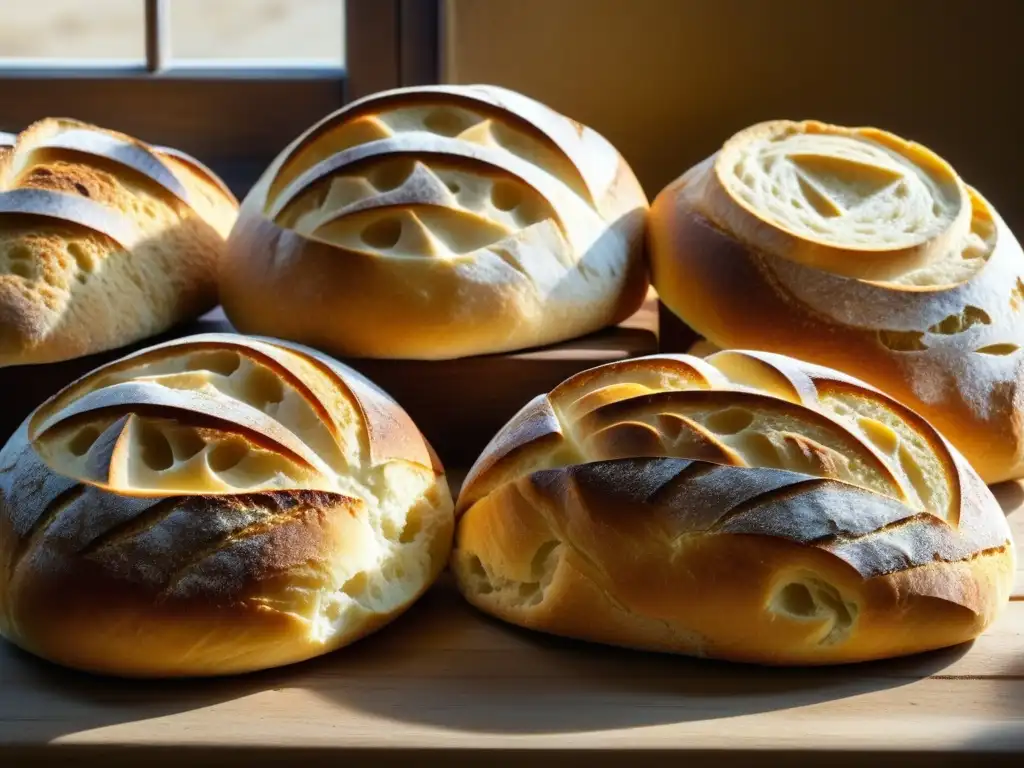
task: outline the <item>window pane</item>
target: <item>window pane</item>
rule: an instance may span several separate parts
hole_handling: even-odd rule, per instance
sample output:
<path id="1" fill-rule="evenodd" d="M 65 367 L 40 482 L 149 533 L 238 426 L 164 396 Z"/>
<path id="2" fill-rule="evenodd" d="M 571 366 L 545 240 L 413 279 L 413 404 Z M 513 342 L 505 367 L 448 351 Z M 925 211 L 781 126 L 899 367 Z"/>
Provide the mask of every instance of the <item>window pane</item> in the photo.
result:
<path id="1" fill-rule="evenodd" d="M 145 56 L 144 3 L 140 0 L 8 0 L 0 4 L 0 58 L 57 59 L 143 60 Z"/>
<path id="2" fill-rule="evenodd" d="M 171 55 L 176 60 L 272 60 L 279 65 L 284 60 L 341 66 L 344 61 L 344 0 L 173 0 L 171 5 L 172 29 Z"/>

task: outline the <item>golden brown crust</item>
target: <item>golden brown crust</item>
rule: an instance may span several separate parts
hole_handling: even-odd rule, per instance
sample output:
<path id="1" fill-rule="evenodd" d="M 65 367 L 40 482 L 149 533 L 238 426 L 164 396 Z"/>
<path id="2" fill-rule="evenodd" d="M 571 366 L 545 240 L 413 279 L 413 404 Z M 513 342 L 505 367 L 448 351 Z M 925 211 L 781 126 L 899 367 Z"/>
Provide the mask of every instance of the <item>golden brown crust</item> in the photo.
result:
<path id="1" fill-rule="evenodd" d="M 237 213 L 237 202 L 221 181 L 196 160 L 176 150 L 152 147 L 119 133 L 69 119 L 46 119 L 29 126 L 0 157 L 0 323 L 0 365 L 57 362 L 123 346 L 163 331 L 212 307 L 216 301 L 216 264 Z"/>
<path id="2" fill-rule="evenodd" d="M 1006 604 L 1013 582 L 1016 557 L 1009 528 L 996 500 L 967 462 L 922 418 L 879 391 L 844 374 L 775 354 L 730 350 L 700 358 L 664 355 L 605 365 L 580 374 L 534 402 L 531 411 L 556 413 L 555 423 L 536 431 L 512 423 L 498 434 L 468 476 L 459 499 L 453 567 L 460 589 L 474 605 L 505 620 L 538 630 L 624 646 L 770 664 L 817 664 L 851 662 L 912 653 L 964 642 L 985 631 Z M 560 435 L 575 451 L 537 447 L 537 434 Z"/>
<path id="3" fill-rule="evenodd" d="M 447 561 L 452 535 L 452 504 L 443 471 L 434 454 L 400 406 L 345 365 L 289 344 L 209 333 L 147 348 L 88 374 L 39 406 L 0 453 L 0 632 L 31 652 L 62 664 L 104 673 L 134 676 L 174 676 L 236 673 L 299 661 L 351 643 L 402 613 L 434 580 Z"/>
<path id="4" fill-rule="evenodd" d="M 715 346 L 771 350 L 847 372 L 882 389 L 913 408 L 938 427 L 968 459 L 987 483 L 1024 475 L 1021 380 L 1024 375 L 1024 252 L 993 207 L 958 178 L 950 167 L 926 149 L 880 131 L 808 124 L 770 123 L 768 133 L 789 130 L 795 135 L 851 137 L 856 146 L 891 155 L 895 182 L 874 189 L 857 208 L 820 218 L 822 231 L 841 233 L 856 216 L 858 242 L 847 244 L 820 243 L 803 231 L 795 233 L 766 212 L 758 225 L 749 223 L 756 207 L 722 184 L 725 149 L 692 169 L 658 195 L 652 207 L 649 225 L 653 281 L 664 304 Z M 735 136 L 727 146 L 737 151 L 761 145 L 756 129 Z M 922 230 L 917 240 L 889 231 L 888 215 L 899 225 Z M 791 151 L 777 165 L 812 166 Z M 927 194 L 912 191 L 918 174 L 935 188 Z M 917 212 L 934 199 L 936 218 Z M 792 195 L 793 204 L 810 207 L 809 196 Z M 890 191 L 905 183 L 904 204 Z M 802 182 L 813 183 L 814 174 L 797 169 Z M 821 151 L 816 161 L 829 161 L 828 151 Z M 880 209 L 873 221 L 871 205 Z"/>
<path id="5" fill-rule="evenodd" d="M 242 331 L 290 339 L 343 356 L 445 358 L 525 348 L 571 338 L 623 320 L 639 308 L 647 291 L 643 232 L 648 200 L 623 159 L 602 137 L 530 99 L 497 87 L 440 86 L 388 91 L 355 103 L 315 124 L 281 153 L 243 202 L 221 273 L 221 298 L 230 319 Z"/>

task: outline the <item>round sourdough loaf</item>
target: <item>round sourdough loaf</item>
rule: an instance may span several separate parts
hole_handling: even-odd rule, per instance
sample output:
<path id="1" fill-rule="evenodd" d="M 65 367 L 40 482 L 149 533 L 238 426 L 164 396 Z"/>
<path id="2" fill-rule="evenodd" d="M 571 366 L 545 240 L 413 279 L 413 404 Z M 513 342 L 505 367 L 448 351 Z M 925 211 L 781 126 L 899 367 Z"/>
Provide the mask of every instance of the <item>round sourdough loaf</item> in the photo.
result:
<path id="1" fill-rule="evenodd" d="M 217 264 L 237 212 L 237 201 L 223 183 L 197 160 L 173 149 L 148 145 L 122 134 L 69 119 L 44 119 L 16 136 L 0 133 L 0 366 L 56 362 L 117 348 L 154 336 L 215 306 L 217 299 Z"/>
<path id="2" fill-rule="evenodd" d="M 1024 476 L 1024 311 L 1024 257 L 1020 245 L 990 204 L 944 161 L 924 147 L 877 129 L 840 127 L 814 122 L 777 121 L 756 125 L 735 135 L 716 153 L 666 188 L 652 205 L 649 228 L 653 280 L 663 302 L 697 332 L 719 347 L 761 349 L 790 355 L 848 372 L 888 392 L 932 421 L 990 483 Z"/>
<path id="3" fill-rule="evenodd" d="M 569 339 L 621 321 L 640 308 L 648 286 L 644 249 L 644 222 L 649 202 L 621 155 L 599 134 L 521 94 L 491 86 L 429 86 L 388 91 L 359 100 L 313 126 L 280 154 L 243 202 L 220 275 L 222 303 L 230 320 L 240 331 L 296 340 L 341 356 L 440 359 L 519 349 Z"/>
<path id="4" fill-rule="evenodd" d="M 833 371 L 767 352 L 723 351 L 706 358 L 660 355 L 604 365 L 576 375 L 528 404 L 493 440 L 467 476 L 458 501 L 453 569 L 462 593 L 478 608 L 524 627 L 608 644 L 766 664 L 817 664 L 862 661 L 923 651 L 971 640 L 989 626 L 1009 599 L 1015 571 L 1015 553 L 1007 521 L 992 494 L 962 457 L 927 422 L 876 389 Z"/>
<path id="5" fill-rule="evenodd" d="M 320 353 L 292 344 L 210 333 L 151 347 L 92 372 L 39 406 L 0 453 L 0 632 L 31 653 L 71 667 L 123 676 L 193 676 L 238 673 L 299 661 L 339 648 L 379 628 L 405 609 L 428 587 L 448 561 L 453 529 L 452 501 L 440 462 L 404 411 L 370 381 Z"/>

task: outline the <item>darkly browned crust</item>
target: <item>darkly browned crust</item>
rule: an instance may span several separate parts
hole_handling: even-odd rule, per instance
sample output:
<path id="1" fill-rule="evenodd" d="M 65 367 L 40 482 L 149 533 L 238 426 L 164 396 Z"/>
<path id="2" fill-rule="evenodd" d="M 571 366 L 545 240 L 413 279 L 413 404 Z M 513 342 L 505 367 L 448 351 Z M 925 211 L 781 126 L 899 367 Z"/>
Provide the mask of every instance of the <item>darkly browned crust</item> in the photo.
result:
<path id="1" fill-rule="evenodd" d="M 283 651 L 302 630 L 301 621 L 264 605 L 261 599 L 304 570 L 327 568 L 335 546 L 335 517 L 357 515 L 360 503 L 337 494 L 291 491 L 223 497 L 194 497 L 130 500 L 86 486 L 47 528 L 36 530 L 31 548 L 25 550 L 11 571 L 4 598 L 8 637 L 31 652 L 64 664 L 117 674 L 170 675 L 182 673 L 222 673 L 251 664 L 244 657 L 252 653 L 261 636 L 277 637 Z M 200 650 L 207 632 L 237 634 L 237 658 L 189 659 L 193 649 Z M 77 541 L 70 540 L 67 522 L 88 517 L 119 521 L 103 532 Z M 147 532 L 174 516 L 179 535 L 171 549 Z M 131 642 L 131 627 L 152 642 L 145 658 L 134 657 L 125 644 Z M 255 522 L 233 529 L 223 523 L 237 513 L 258 509 L 262 516 Z M 77 633 L 77 642 L 68 641 L 68 632 Z M 124 507 L 129 507 L 134 516 L 123 516 Z"/>
<path id="2" fill-rule="evenodd" d="M 726 533 L 777 537 L 830 551 L 856 569 L 864 579 L 935 563 L 968 560 L 987 551 L 1008 546 L 1005 528 L 996 525 L 983 530 L 959 531 L 932 514 L 916 512 L 896 500 L 837 480 L 810 477 L 783 470 L 711 465 L 682 459 L 632 458 L 596 462 L 536 472 L 523 479 L 552 501 L 554 510 L 578 505 L 597 526 L 641 535 L 658 506 L 669 528 L 663 532 L 670 538 L 695 533 Z M 876 536 L 903 526 L 919 527 L 924 532 L 906 549 L 891 548 Z M 695 483 L 693 473 L 699 473 L 700 481 Z"/>
<path id="3" fill-rule="evenodd" d="M 2 452 L 8 460 L 0 469 L 0 516 L 11 521 L 12 540 L 3 542 L 3 548 L 19 553 L 7 563 L 8 582 L 12 585 L 21 580 L 33 582 L 57 577 L 50 572 L 55 561 L 73 562 L 86 571 L 95 568 L 100 552 L 116 557 L 119 574 L 98 568 L 96 578 L 108 578 L 113 583 L 128 582 L 149 589 L 150 598 L 171 593 L 175 582 L 181 581 L 185 568 L 197 566 L 222 548 L 258 535 L 268 534 L 282 524 L 301 522 L 306 538 L 268 542 L 270 555 L 259 549 L 246 551 L 237 580 L 194 590 L 194 596 L 229 604 L 245 598 L 246 584 L 258 580 L 274 562 L 291 567 L 310 560 L 323 544 L 323 529 L 329 514 L 356 514 L 363 502 L 339 494 L 305 490 L 281 491 L 237 495 L 133 496 L 114 493 L 67 478 L 49 469 L 29 443 L 24 425 Z M 151 542 L 155 550 L 132 553 L 130 548 L 139 544 L 138 536 L 174 515 L 181 518 L 181 538 L 171 542 Z M 70 528 L 59 526 L 61 516 L 82 521 Z M 244 522 L 247 509 L 259 512 L 253 522 Z"/>
<path id="4" fill-rule="evenodd" d="M 10 573 L 11 588 L 20 594 L 19 604 L 45 605 L 59 617 L 59 605 L 81 601 L 86 593 L 102 605 L 112 591 L 123 589 L 167 610 L 236 605 L 259 593 L 259 583 L 302 564 L 323 563 L 327 550 L 329 519 L 333 515 L 356 515 L 361 502 L 338 494 L 299 490 L 223 496 L 150 497 L 128 500 L 89 486 L 78 486 L 71 503 L 62 507 L 59 497 L 51 503 L 62 508 L 61 515 L 118 519 L 111 527 L 75 542 L 51 519 L 31 529 L 35 544 L 22 550 Z M 157 542 L 145 542 L 145 533 L 174 514 L 189 535 L 175 542 L 174 550 L 162 551 Z M 220 528 L 225 518 L 250 509 L 261 512 L 258 521 L 235 528 Z M 219 581 L 216 558 L 231 555 L 236 573 Z M 46 590 L 50 598 L 41 601 L 30 596 L 36 590 Z M 60 570 L 51 568 L 54 557 L 64 562 Z M 83 578 L 97 588 L 83 589 Z M 48 517 L 49 504 L 41 517 Z"/>
<path id="5" fill-rule="evenodd" d="M 581 639 L 638 648 L 766 664 L 812 664 L 847 663 L 920 652 L 968 641 L 986 629 L 1004 607 L 1012 577 L 1012 545 L 1007 530 L 988 529 L 976 538 L 965 536 L 931 515 L 917 514 L 892 499 L 840 483 L 777 470 L 755 470 L 668 459 L 623 459 L 537 472 L 505 485 L 470 508 L 462 518 L 452 562 L 463 595 L 482 610 L 525 627 Z M 811 577 L 841 587 L 844 599 L 856 601 L 856 629 L 849 641 L 831 644 L 804 640 L 800 624 L 775 620 L 766 607 L 772 593 L 789 579 Z M 528 542 L 524 530 L 546 530 L 535 535 L 562 548 L 560 565 L 537 607 L 517 609 L 473 588 L 474 558 L 481 558 L 497 569 L 492 553 L 507 562 L 529 564 L 533 549 L 516 550 L 516 542 Z M 906 531 L 907 538 L 887 539 L 884 532 Z"/>
<path id="6" fill-rule="evenodd" d="M 328 652 L 369 634 L 405 610 L 435 580 L 450 553 L 453 519 L 444 470 L 427 445 L 414 446 L 418 430 L 397 404 L 373 384 L 323 355 L 291 345 L 221 334 L 178 339 L 128 356 L 77 380 L 30 415 L 0 453 L 0 633 L 26 650 L 64 665 L 107 674 L 153 677 L 223 675 L 292 663 Z M 164 398 L 172 407 L 166 415 L 182 425 L 195 415 L 227 435 L 245 433 L 246 442 L 282 456 L 289 452 L 271 439 L 276 429 L 293 441 L 301 439 L 276 422 L 247 428 L 243 414 L 222 401 L 220 411 L 204 411 L 196 390 L 146 386 L 128 376 L 126 384 L 104 384 L 105 376 L 167 357 L 211 350 L 231 350 L 256 360 L 265 370 L 282 377 L 306 371 L 296 391 L 305 398 L 348 396 L 355 416 L 368 413 L 366 462 L 413 462 L 428 485 L 416 498 L 407 493 L 407 524 L 415 535 L 407 541 L 402 530 L 385 534 L 402 546 L 389 554 L 399 562 L 417 551 L 429 561 L 392 606 L 333 616 L 318 600 L 342 595 L 338 562 L 359 561 L 374 524 L 364 499 L 307 487 L 244 493 L 172 494 L 148 488 L 101 483 L 86 472 L 85 483 L 47 466 L 44 442 L 80 415 L 95 415 L 94 407 L 125 413 L 91 444 L 86 461 L 104 463 L 104 451 L 125 449 L 120 438 L 127 421 L 146 415 L 146 404 Z M 318 472 L 331 473 L 313 447 L 300 442 L 302 451 L 314 457 Z M 319 413 L 326 421 L 336 419 L 325 399 Z M 360 593 L 356 587 L 348 596 L 358 603 Z M 327 376 L 321 380 L 300 362 Z"/>
<path id="7" fill-rule="evenodd" d="M 511 423 L 495 437 L 463 485 L 452 566 L 462 593 L 481 610 L 528 628 L 615 645 L 770 664 L 846 663 L 919 652 L 971 640 L 991 625 L 1009 599 L 1017 560 L 1010 529 L 995 498 L 968 464 L 928 423 L 893 399 L 847 375 L 774 354 L 730 351 L 720 355 L 745 357 L 784 378 L 780 397 L 733 385 L 714 368 L 716 354 L 701 362 L 683 356 L 668 358 L 679 366 L 708 367 L 708 376 L 660 381 L 664 390 L 652 394 L 629 384 L 654 383 L 670 369 L 662 355 L 621 364 L 601 366 L 556 387 L 560 404 L 608 383 L 627 388 L 610 390 L 606 404 L 567 415 L 542 430 Z M 793 423 L 808 422 L 849 436 L 844 450 L 880 467 L 882 453 L 817 399 L 834 393 L 860 397 L 906 424 L 936 458 L 934 482 L 948 487 L 953 509 L 932 514 L 901 499 L 835 479 L 786 470 L 728 465 L 737 462 L 666 457 L 674 432 L 659 414 L 686 412 L 685 403 L 721 413 L 740 402 L 752 410 L 790 413 Z M 537 446 L 539 436 L 563 434 L 580 443 L 578 454 Z M 795 585 L 797 615 L 775 608 L 781 589 Z M 811 590 L 821 587 L 821 602 L 812 602 Z M 894 477 L 895 467 L 885 463 L 884 474 Z"/>

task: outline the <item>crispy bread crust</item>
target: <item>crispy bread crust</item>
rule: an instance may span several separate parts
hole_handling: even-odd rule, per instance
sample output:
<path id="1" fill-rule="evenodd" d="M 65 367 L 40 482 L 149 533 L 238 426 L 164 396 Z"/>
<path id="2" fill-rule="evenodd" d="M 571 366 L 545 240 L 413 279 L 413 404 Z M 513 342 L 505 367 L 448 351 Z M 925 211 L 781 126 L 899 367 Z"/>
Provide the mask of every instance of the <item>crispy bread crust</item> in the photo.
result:
<path id="1" fill-rule="evenodd" d="M 664 304 L 713 346 L 774 351 L 847 372 L 893 395 L 930 420 L 961 451 L 989 484 L 1024 476 L 1024 388 L 1024 256 L 1020 244 L 992 206 L 929 150 L 882 131 L 779 121 L 742 131 L 717 152 L 672 183 L 655 198 L 648 221 L 652 280 Z M 938 176 L 954 192 L 960 206 L 943 228 L 905 246 L 878 241 L 846 246 L 823 245 L 801 233 L 794 233 L 731 192 L 721 178 L 735 152 L 764 140 L 764 135 L 787 134 L 853 136 L 858 144 L 891 152 L 909 169 Z M 930 269 L 940 276 L 930 280 L 914 276 Z M 822 218 L 824 228 L 845 217 Z"/>
<path id="2" fill-rule="evenodd" d="M 432 86 L 383 92 L 354 103 L 314 125 L 280 154 L 243 202 L 220 275 L 222 301 L 229 318 L 241 331 L 297 340 L 336 355 L 436 359 L 514 350 L 566 340 L 621 321 L 641 307 L 648 286 L 643 237 L 648 201 L 622 156 L 597 133 L 519 94 L 491 86 Z"/>
<path id="3" fill-rule="evenodd" d="M 156 335 L 211 308 L 216 302 L 216 267 L 239 205 L 222 181 L 195 159 L 177 150 L 150 146 L 120 133 L 69 119 L 45 119 L 30 126 L 12 140 L 11 148 L 0 153 L 0 366 L 57 362 L 113 349 Z"/>
<path id="4" fill-rule="evenodd" d="M 460 495 L 452 567 L 462 593 L 478 608 L 513 623 L 545 632 L 629 647 L 768 664 L 844 663 L 908 654 L 964 642 L 983 632 L 998 617 L 1012 590 L 1016 557 L 1008 524 L 995 498 L 967 462 L 929 423 L 883 393 L 844 374 L 774 354 L 726 350 L 702 359 L 680 355 L 662 355 L 605 365 L 577 375 L 535 401 L 497 435 L 468 476 Z M 727 458 L 693 461 L 692 451 L 704 452 L 711 439 Z M 700 441 L 678 426 L 680 418 L 700 426 Z M 661 443 L 635 442 L 639 428 L 648 429 Z M 595 442 L 594 430 L 616 430 Z"/>
<path id="5" fill-rule="evenodd" d="M 0 453 L 0 632 L 24 649 L 61 664 L 114 675 L 157 677 L 231 674 L 300 661 L 349 644 L 391 621 L 427 589 L 446 564 L 452 541 L 452 500 L 438 458 L 400 406 L 365 378 L 326 356 L 298 345 L 210 333 L 148 348 L 88 374 L 38 407 Z"/>

